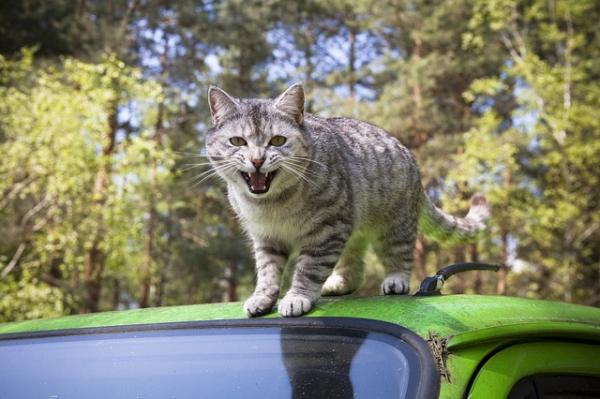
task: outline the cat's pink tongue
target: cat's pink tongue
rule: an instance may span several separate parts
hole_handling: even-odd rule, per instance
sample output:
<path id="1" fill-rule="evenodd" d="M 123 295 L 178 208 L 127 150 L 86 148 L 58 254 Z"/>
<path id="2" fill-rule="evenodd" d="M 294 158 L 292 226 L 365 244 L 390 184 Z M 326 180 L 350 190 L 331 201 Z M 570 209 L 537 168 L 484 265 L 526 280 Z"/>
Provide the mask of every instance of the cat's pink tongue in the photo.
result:
<path id="1" fill-rule="evenodd" d="M 254 191 L 259 191 L 266 190 L 266 174 L 260 173 L 249 173 L 251 189 Z"/>

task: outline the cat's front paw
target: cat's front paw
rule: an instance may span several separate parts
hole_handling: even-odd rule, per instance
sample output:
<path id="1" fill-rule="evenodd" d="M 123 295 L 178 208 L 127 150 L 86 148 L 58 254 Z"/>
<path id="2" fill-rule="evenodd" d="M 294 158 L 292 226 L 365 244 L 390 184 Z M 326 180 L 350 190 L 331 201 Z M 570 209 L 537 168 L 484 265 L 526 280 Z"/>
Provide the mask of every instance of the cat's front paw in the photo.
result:
<path id="1" fill-rule="evenodd" d="M 387 276 L 384 280 L 381 286 L 382 292 L 386 295 L 396 295 L 407 294 L 409 291 L 409 279 L 407 275 L 402 273 L 395 273 Z"/>
<path id="2" fill-rule="evenodd" d="M 300 316 L 306 313 L 311 310 L 313 304 L 313 300 L 306 296 L 292 293 L 288 293 L 280 302 L 278 308 L 280 315 L 284 317 L 295 317 Z"/>
<path id="3" fill-rule="evenodd" d="M 271 297 L 267 295 L 263 294 L 259 294 L 255 293 L 250 298 L 246 300 L 243 307 L 245 313 L 247 317 L 254 317 L 263 315 L 271 312 L 276 301 L 278 297 Z"/>

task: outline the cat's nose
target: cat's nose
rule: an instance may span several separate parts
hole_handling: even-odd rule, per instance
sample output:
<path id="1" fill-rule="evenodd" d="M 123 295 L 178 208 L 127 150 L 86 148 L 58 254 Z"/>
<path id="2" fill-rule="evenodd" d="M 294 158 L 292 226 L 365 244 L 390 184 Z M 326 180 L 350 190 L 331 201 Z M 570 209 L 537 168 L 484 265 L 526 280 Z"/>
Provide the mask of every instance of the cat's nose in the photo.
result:
<path id="1" fill-rule="evenodd" d="M 251 159 L 251 163 L 254 165 L 257 170 L 261 169 L 260 168 L 263 164 L 265 160 L 264 158 L 260 158 L 256 159 L 252 158 L 254 159 Z"/>

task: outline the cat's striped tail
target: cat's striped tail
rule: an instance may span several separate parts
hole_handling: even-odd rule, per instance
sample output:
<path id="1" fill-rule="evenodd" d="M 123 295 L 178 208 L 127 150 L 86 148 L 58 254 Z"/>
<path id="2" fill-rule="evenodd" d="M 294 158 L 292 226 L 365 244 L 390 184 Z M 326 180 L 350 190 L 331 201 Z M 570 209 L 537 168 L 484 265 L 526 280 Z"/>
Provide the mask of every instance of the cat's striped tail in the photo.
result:
<path id="1" fill-rule="evenodd" d="M 450 244 L 471 241 L 477 237 L 478 233 L 485 229 L 485 223 L 490 215 L 490 208 L 484 196 L 480 194 L 476 194 L 471 198 L 469 211 L 465 218 L 455 217 L 444 212 L 435 205 L 424 191 L 421 195 L 421 209 L 419 217 L 419 230 L 425 235 L 437 241 Z"/>

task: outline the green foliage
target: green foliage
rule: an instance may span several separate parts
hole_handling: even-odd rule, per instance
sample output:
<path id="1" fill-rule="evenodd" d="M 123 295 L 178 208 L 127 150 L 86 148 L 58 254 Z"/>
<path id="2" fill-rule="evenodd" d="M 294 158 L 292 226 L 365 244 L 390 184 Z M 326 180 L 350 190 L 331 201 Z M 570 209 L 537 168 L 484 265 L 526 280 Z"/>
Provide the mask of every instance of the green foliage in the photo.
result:
<path id="1" fill-rule="evenodd" d="M 490 105 L 465 137 L 465 151 L 456 158 L 460 167 L 453 172 L 453 180 L 465 182 L 472 176 L 487 176 L 490 181 L 483 181 L 477 185 L 488 192 L 496 210 L 494 224 L 518 242 L 517 256 L 526 261 L 526 270 L 513 276 L 516 292 L 528 296 L 532 285 L 536 295 L 580 302 L 597 303 L 598 281 L 598 243 L 600 210 L 597 191 L 600 148 L 600 131 L 597 119 L 592 116 L 600 105 L 600 86 L 595 79 L 599 72 L 597 64 L 599 38 L 589 24 L 589 18 L 600 11 L 594 2 L 556 2 L 553 8 L 542 2 L 519 6 L 511 2 L 498 1 L 492 2 L 476 2 L 477 12 L 469 23 L 473 31 L 463 37 L 466 46 L 478 45 L 485 30 L 492 30 L 507 49 L 507 64 L 497 76 L 475 81 L 464 97 L 471 102 L 485 101 Z M 510 111 L 495 99 L 512 96 L 517 106 Z"/>
<path id="2" fill-rule="evenodd" d="M 22 277 L 20 281 L 6 281 L 2 283 L 3 296 L 0 300 L 0 320 L 7 321 L 15 321 L 59 316 L 64 314 L 64 298 L 60 289 L 35 281 L 29 281 Z"/>
<path id="3" fill-rule="evenodd" d="M 86 253 L 94 244 L 107 253 L 106 264 L 107 275 L 127 273 L 126 265 L 137 265 L 141 245 L 139 226 L 143 218 L 144 209 L 130 206 L 142 199 L 146 173 L 141 173 L 151 157 L 166 168 L 172 165 L 173 154 L 163 150 L 158 152 L 146 131 L 153 122 L 151 117 L 141 125 L 138 136 L 127 138 L 109 137 L 111 116 L 119 105 L 135 102 L 143 117 L 149 107 L 160 100 L 160 88 L 151 81 L 143 82 L 140 73 L 110 55 L 97 65 L 66 58 L 58 66 L 39 69 L 32 66 L 32 53 L 26 51 L 20 59 L 13 61 L 1 58 L 0 66 L 5 82 L 12 82 L 0 88 L 0 124 L 2 131 L 0 171 L 3 177 L 0 186 L 2 194 L 3 236 L 8 238 L 2 245 L 5 253 L 17 253 L 16 263 L 11 267 L 10 258 L 5 256 L 1 262 L 3 273 L 19 277 L 17 286 L 21 296 L 27 291 L 38 297 L 47 291 L 49 300 L 63 299 L 63 305 L 47 308 L 49 313 L 81 306 L 81 283 Z M 108 174 L 105 190 L 96 190 L 100 170 Z M 169 172 L 158 174 L 159 181 L 169 180 Z M 31 314 L 22 304 L 17 313 Z M 22 245 L 26 248 L 20 255 L 18 247 Z M 29 305 L 35 308 L 37 303 L 30 300 Z M 100 199 L 104 206 L 96 206 Z M 111 145 L 117 149 L 107 151 Z M 5 318 L 17 317 L 15 313 Z"/>

